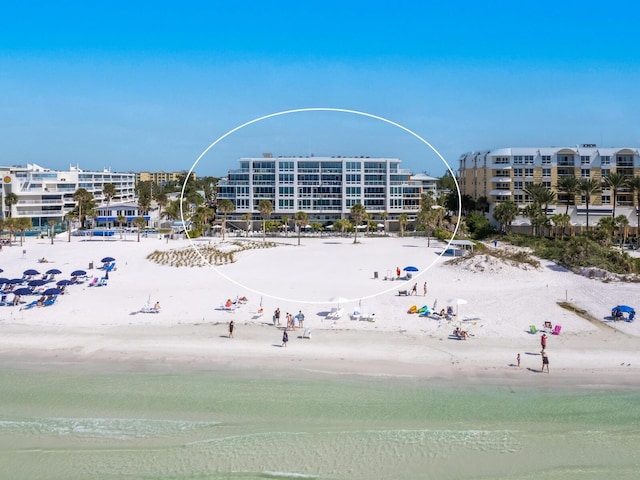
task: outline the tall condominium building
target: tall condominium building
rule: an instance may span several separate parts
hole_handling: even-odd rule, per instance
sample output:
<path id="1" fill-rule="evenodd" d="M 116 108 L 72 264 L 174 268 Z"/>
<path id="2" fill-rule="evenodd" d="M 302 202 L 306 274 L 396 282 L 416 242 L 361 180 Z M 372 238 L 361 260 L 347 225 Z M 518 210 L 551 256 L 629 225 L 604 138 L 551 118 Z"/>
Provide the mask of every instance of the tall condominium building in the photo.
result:
<path id="1" fill-rule="evenodd" d="M 131 202 L 135 199 L 134 185 L 135 175 L 131 173 L 113 173 L 108 170 L 99 171 L 84 171 L 77 167 L 72 167 L 67 171 L 54 171 L 32 163 L 26 166 L 0 167 L 0 174 L 2 178 L 0 189 L 2 200 L 2 218 L 13 217 L 26 217 L 31 218 L 35 228 L 48 228 L 48 221 L 62 222 L 66 214 L 74 209 L 76 204 L 72 196 L 78 188 L 83 188 L 94 195 L 97 206 L 106 201 L 103 193 L 104 185 L 111 182 L 116 188 L 116 194 L 111 200 L 112 204 Z M 15 194 L 17 202 L 7 207 L 6 198 L 9 193 Z"/>
<path id="2" fill-rule="evenodd" d="M 610 173 L 616 172 L 630 178 L 640 175 L 640 155 L 637 148 L 600 148 L 593 144 L 585 144 L 575 147 L 504 148 L 463 154 L 460 158 L 459 179 L 461 193 L 469 195 L 473 198 L 486 197 L 493 206 L 501 201 L 510 200 L 522 205 L 532 202 L 523 189 L 529 184 L 540 183 L 548 187 L 557 194 L 557 204 L 552 209 L 562 206 L 563 212 L 570 200 L 568 193 L 557 190 L 558 180 L 564 177 L 589 178 L 600 182 Z M 630 188 L 618 189 L 616 199 L 612 199 L 613 192 L 603 182 L 601 192 L 590 197 L 590 211 L 595 214 L 611 215 L 615 201 L 616 213 L 629 215 L 629 219 L 635 223 L 635 207 L 637 207 L 633 192 Z M 570 208 L 572 216 L 582 214 L 585 209 L 586 199 L 578 194 Z"/>
<path id="3" fill-rule="evenodd" d="M 357 203 L 362 204 L 368 212 L 373 214 L 387 212 L 389 220 L 403 213 L 416 215 L 420 208 L 422 182 L 411 180 L 411 172 L 400 168 L 400 160 L 391 158 L 343 157 L 272 157 L 267 155 L 263 158 L 244 158 L 240 160 L 240 169 L 228 171 L 228 176 L 218 181 L 217 199 L 230 199 L 235 205 L 234 217 L 248 213 L 259 214 L 258 206 L 261 200 L 270 200 L 273 205 L 275 218 L 286 216 L 292 218 L 298 210 L 306 212 L 312 221 L 324 222 L 347 217 L 352 206 Z"/>

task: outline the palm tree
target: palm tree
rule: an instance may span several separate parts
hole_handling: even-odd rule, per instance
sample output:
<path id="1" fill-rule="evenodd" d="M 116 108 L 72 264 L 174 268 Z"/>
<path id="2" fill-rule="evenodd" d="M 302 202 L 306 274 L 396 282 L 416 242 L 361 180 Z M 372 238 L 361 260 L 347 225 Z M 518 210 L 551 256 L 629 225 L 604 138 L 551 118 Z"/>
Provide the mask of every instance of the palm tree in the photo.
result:
<path id="1" fill-rule="evenodd" d="M 354 222 L 355 226 L 354 242 L 352 243 L 357 243 L 357 234 L 359 225 L 361 224 L 363 220 L 367 215 L 366 209 L 362 204 L 358 203 L 351 206 L 350 215 Z"/>
<path id="2" fill-rule="evenodd" d="M 8 192 L 10 193 L 5 194 L 5 206 L 8 207 L 7 217 L 11 217 L 12 215 L 12 205 L 17 204 L 18 200 L 18 195 L 12 192 Z"/>
<path id="3" fill-rule="evenodd" d="M 481 196 L 477 198 L 476 203 L 476 209 L 481 212 L 484 216 L 487 211 L 488 211 L 489 205 L 489 201 L 487 197 L 485 196 Z"/>
<path id="4" fill-rule="evenodd" d="M 273 205 L 271 201 L 267 199 L 259 200 L 258 209 L 263 220 L 263 241 L 266 241 L 266 221 L 270 216 L 273 211 Z"/>
<path id="5" fill-rule="evenodd" d="M 401 213 L 398 217 L 398 221 L 401 234 L 401 238 L 402 236 L 403 238 L 405 229 L 408 223 L 408 215 L 405 213 Z"/>
<path id="6" fill-rule="evenodd" d="M 388 232 L 387 224 L 388 212 L 384 211 L 380 213 L 380 216 L 383 222 L 384 226 L 385 234 L 389 233 Z"/>
<path id="7" fill-rule="evenodd" d="M 227 214 L 232 212 L 235 210 L 235 206 L 231 200 L 227 199 L 222 199 L 218 201 L 216 211 L 223 214 L 222 235 L 222 239 L 224 242 L 225 236 L 226 224 L 227 218 Z"/>
<path id="8" fill-rule="evenodd" d="M 309 218 L 307 213 L 303 211 L 300 211 L 295 214 L 294 221 L 295 224 L 298 229 L 298 245 L 300 245 L 301 231 L 304 226 L 308 223 Z"/>
<path id="9" fill-rule="evenodd" d="M 22 246 L 24 242 L 25 236 L 25 232 L 33 227 L 33 224 L 31 218 L 25 217 L 15 218 L 16 227 L 20 231 L 21 235 L 20 246 Z"/>
<path id="10" fill-rule="evenodd" d="M 71 237 L 72 223 L 77 217 L 73 211 L 66 213 L 64 217 L 67 223 L 68 235 L 68 241 L 70 244 L 71 240 Z"/>
<path id="11" fill-rule="evenodd" d="M 57 222 L 54 220 L 50 220 L 47 222 L 50 228 L 50 232 L 51 244 L 52 246 L 54 244 L 55 228 L 54 228 Z"/>
<path id="12" fill-rule="evenodd" d="M 194 213 L 193 218 L 194 222 L 201 233 L 205 233 L 207 229 L 206 227 L 209 223 L 211 219 L 215 216 L 215 212 L 211 208 L 202 205 L 197 207 Z"/>
<path id="13" fill-rule="evenodd" d="M 494 219 L 501 224 L 501 230 L 506 230 L 508 226 L 509 230 L 513 221 L 517 216 L 519 212 L 519 207 L 515 202 L 511 200 L 507 200 L 498 204 L 494 209 L 493 214 Z"/>
<path id="14" fill-rule="evenodd" d="M 116 217 L 116 223 L 117 221 L 119 228 L 120 226 L 120 239 L 122 239 L 122 234 L 123 230 L 122 226 L 125 221 L 126 221 L 126 217 L 124 215 L 120 214 Z"/>
<path id="15" fill-rule="evenodd" d="M 622 250 L 627 238 L 628 234 L 628 228 L 629 222 L 628 218 L 624 215 L 620 215 L 614 218 L 616 224 L 621 231 L 621 242 L 620 246 L 621 250 Z"/>
<path id="16" fill-rule="evenodd" d="M 169 201 L 167 196 L 165 192 L 160 191 L 155 194 L 154 195 L 153 197 L 156 202 L 158 206 L 158 218 L 162 218 L 162 212 L 163 208 L 165 208 Z"/>
<path id="17" fill-rule="evenodd" d="M 117 194 L 117 189 L 115 184 L 111 183 L 105 183 L 103 186 L 103 195 L 105 198 L 107 206 L 111 205 L 110 204 L 111 199 Z"/>
<path id="18" fill-rule="evenodd" d="M 565 214 L 568 214 L 568 209 L 570 202 L 575 199 L 573 198 L 578 191 L 579 181 L 575 176 L 559 177 L 556 188 L 557 188 L 558 192 L 567 193 L 566 209 Z"/>
<path id="19" fill-rule="evenodd" d="M 579 193 L 585 196 L 586 208 L 586 227 L 588 232 L 589 226 L 589 208 L 591 196 L 596 194 L 600 192 L 601 190 L 599 182 L 597 180 L 589 178 L 582 178 L 579 182 Z"/>
<path id="20" fill-rule="evenodd" d="M 248 237 L 249 230 L 252 218 L 252 214 L 250 213 L 244 213 L 241 218 L 245 222 L 245 226 L 246 236 Z"/>
<path id="21" fill-rule="evenodd" d="M 80 227 L 84 229 L 85 223 L 85 219 L 87 212 L 93 209 L 94 205 L 94 199 L 93 194 L 89 192 L 84 188 L 79 188 L 74 192 L 73 197 L 74 200 L 77 204 L 78 214 L 78 218 L 80 221 Z"/>
<path id="22" fill-rule="evenodd" d="M 5 228 L 9 231 L 9 246 L 12 246 L 12 239 L 15 235 L 15 232 L 19 230 L 17 220 L 19 219 L 11 217 L 5 220 L 4 224 Z"/>
<path id="23" fill-rule="evenodd" d="M 628 180 L 628 186 L 635 192 L 636 196 L 636 206 L 637 222 L 636 235 L 636 239 L 640 241 L 640 176 L 636 176 Z"/>
<path id="24" fill-rule="evenodd" d="M 137 231 L 137 241 L 140 242 L 140 236 L 141 232 L 147 225 L 147 221 L 144 217 L 141 216 L 137 217 L 133 220 L 133 225 L 136 227 Z"/>
<path id="25" fill-rule="evenodd" d="M 288 232 L 289 228 L 290 218 L 287 216 L 283 216 L 282 219 L 282 223 L 284 227 L 285 235 L 286 236 L 288 236 Z"/>
<path id="26" fill-rule="evenodd" d="M 612 218 L 616 218 L 615 217 L 617 198 L 617 192 L 628 185 L 628 178 L 620 173 L 614 172 L 610 173 L 603 178 L 603 183 L 607 186 L 612 190 L 613 202 Z"/>
<path id="27" fill-rule="evenodd" d="M 565 213 L 566 214 L 558 214 L 554 215 L 551 219 L 556 227 L 556 229 L 561 228 L 561 239 L 562 241 L 564 238 L 565 229 L 570 225 L 571 216 Z M 555 234 L 557 235 L 557 229 Z"/>

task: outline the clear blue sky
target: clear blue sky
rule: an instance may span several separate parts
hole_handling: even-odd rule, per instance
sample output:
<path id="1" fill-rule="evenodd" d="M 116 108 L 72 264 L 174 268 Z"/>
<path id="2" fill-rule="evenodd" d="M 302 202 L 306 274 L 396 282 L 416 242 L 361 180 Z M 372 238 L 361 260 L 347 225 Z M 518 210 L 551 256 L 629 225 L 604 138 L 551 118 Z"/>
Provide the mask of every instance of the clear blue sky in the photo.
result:
<path id="1" fill-rule="evenodd" d="M 632 1 L 461 1 L 421 5 L 414 1 L 238 1 L 216 2 L 4 2 L 0 19 L 0 166 L 32 162 L 60 170 L 77 163 L 83 169 L 142 170 L 188 170 L 203 150 L 225 132 L 253 118 L 284 110 L 309 107 L 331 107 L 363 111 L 396 121 L 430 141 L 456 169 L 459 155 L 468 151 L 509 146 L 545 146 L 590 143 L 606 146 L 640 146 L 640 35 L 637 23 L 640 8 Z M 198 175 L 223 176 L 241 156 L 280 155 L 347 155 L 398 156 L 407 169 L 441 175 L 446 167 L 418 141 L 394 127 L 347 114 L 312 113 L 283 116 L 245 128 L 219 144 L 195 167 Z"/>

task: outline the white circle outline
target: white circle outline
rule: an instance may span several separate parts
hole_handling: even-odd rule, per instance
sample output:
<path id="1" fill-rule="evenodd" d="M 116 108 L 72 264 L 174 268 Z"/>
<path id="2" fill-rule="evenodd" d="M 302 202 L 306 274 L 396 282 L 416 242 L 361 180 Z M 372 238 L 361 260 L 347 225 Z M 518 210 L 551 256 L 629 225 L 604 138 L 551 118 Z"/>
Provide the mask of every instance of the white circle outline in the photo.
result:
<path id="1" fill-rule="evenodd" d="M 456 186 L 458 201 L 458 218 L 451 238 L 447 243 L 447 247 L 423 270 L 414 278 L 418 278 L 438 262 L 450 246 L 456 235 L 461 222 L 462 205 L 461 192 L 454 171 L 441 154 L 425 139 L 408 128 L 398 123 L 380 116 L 355 110 L 329 107 L 310 107 L 282 111 L 269 114 L 253 119 L 231 129 L 218 138 L 201 153 L 187 173 L 180 194 L 180 213 L 181 221 L 186 225 L 183 208 L 184 194 L 188 179 L 201 159 L 217 144 L 227 137 L 247 126 L 268 119 L 294 113 L 326 111 L 358 115 L 378 120 L 396 127 L 408 133 L 430 148 L 446 166 L 452 177 Z M 185 235 L 200 258 L 221 276 L 232 283 L 251 292 L 277 300 L 299 304 L 326 304 L 328 301 L 317 301 L 295 300 L 268 294 L 244 285 L 220 271 L 202 255 L 185 229 Z M 349 299 L 345 303 L 369 299 L 395 290 L 397 285 L 386 290 L 359 298 Z"/>

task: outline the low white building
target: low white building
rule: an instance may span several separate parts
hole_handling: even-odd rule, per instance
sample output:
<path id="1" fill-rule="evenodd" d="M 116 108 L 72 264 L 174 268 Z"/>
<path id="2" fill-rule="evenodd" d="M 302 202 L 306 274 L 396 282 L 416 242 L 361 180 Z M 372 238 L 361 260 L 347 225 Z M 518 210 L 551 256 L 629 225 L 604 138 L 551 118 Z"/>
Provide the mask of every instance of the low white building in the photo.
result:
<path id="1" fill-rule="evenodd" d="M 72 166 L 66 171 L 56 171 L 34 164 L 24 166 L 0 167 L 1 180 L 0 185 L 0 193 L 2 202 L 1 219 L 30 217 L 35 229 L 47 229 L 49 221 L 62 222 L 66 214 L 77 207 L 72 195 L 81 187 L 93 194 L 97 206 L 107 202 L 103 192 L 105 183 L 113 183 L 116 188 L 116 195 L 110 200 L 111 204 L 135 202 L 135 173 L 115 173 L 107 169 L 100 171 L 85 171 L 76 166 Z M 7 207 L 6 198 L 11 192 L 17 196 L 17 202 Z"/>

